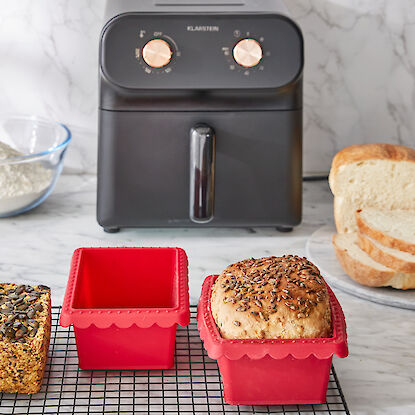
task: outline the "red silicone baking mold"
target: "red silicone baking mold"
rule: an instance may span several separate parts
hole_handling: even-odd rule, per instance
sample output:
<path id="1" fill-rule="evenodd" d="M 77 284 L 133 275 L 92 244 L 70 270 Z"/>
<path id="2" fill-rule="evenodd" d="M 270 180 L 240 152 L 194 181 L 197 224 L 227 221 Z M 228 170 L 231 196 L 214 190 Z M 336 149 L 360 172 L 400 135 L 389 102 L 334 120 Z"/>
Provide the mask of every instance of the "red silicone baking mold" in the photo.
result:
<path id="1" fill-rule="evenodd" d="M 221 374 L 223 384 L 225 401 L 229 404 L 316 404 L 326 402 L 326 394 L 333 353 L 344 359 L 348 354 L 346 327 L 344 316 L 339 303 L 331 289 L 328 286 L 333 322 L 333 337 L 329 338 L 297 339 L 225 339 L 221 337 L 211 312 L 210 303 L 212 286 L 218 275 L 206 277 L 203 286 L 197 314 L 198 328 L 205 347 L 210 358 L 217 360 Z"/>
<path id="2" fill-rule="evenodd" d="M 91 370 L 122 370 L 168 368 L 173 367 L 176 331 L 176 325 L 187 326 L 190 321 L 187 257 L 181 248 L 133 248 L 79 248 L 73 254 L 70 273 L 60 317 L 60 326 L 67 327 L 73 324 L 76 341 L 80 368 Z"/>

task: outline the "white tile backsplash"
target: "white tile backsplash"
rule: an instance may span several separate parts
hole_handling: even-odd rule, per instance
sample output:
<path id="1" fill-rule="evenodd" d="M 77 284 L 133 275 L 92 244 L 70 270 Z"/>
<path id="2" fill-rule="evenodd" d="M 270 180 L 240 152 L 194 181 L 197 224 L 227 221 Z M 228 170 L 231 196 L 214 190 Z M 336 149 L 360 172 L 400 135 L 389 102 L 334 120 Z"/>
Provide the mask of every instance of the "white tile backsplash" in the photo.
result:
<path id="1" fill-rule="evenodd" d="M 306 172 L 323 172 L 328 170 L 333 153 L 350 144 L 383 141 L 415 146 L 415 0 L 287 0 L 288 7 L 305 34 L 305 70 L 304 167 Z M 96 171 L 96 146 L 98 83 L 98 42 L 106 3 L 102 0 L 0 0 L 0 113 L 28 113 L 46 116 L 68 124 L 75 135 L 66 162 L 67 172 Z"/>

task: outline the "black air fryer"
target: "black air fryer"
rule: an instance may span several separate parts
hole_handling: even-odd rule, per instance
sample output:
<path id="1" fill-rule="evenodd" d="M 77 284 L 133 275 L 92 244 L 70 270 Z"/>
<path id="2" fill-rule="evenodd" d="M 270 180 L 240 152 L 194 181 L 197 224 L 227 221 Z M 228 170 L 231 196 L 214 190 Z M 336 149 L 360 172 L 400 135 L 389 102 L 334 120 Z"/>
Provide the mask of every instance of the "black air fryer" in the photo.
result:
<path id="1" fill-rule="evenodd" d="M 274 226 L 281 230 L 289 230 L 301 221 L 302 161 L 302 97 L 303 41 L 299 27 L 287 17 L 283 3 L 276 0 L 180 1 L 110 0 L 107 5 L 107 21 L 101 34 L 98 187 L 98 222 L 107 231 L 115 231 L 122 227 L 239 227 Z"/>

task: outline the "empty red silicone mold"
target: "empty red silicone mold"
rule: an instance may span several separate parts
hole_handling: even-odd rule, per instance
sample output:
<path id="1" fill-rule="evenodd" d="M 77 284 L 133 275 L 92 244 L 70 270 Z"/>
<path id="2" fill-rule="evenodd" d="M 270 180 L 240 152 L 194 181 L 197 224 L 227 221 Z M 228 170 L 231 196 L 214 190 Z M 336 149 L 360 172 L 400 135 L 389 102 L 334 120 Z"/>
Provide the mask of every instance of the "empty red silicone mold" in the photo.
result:
<path id="1" fill-rule="evenodd" d="M 174 356 L 176 329 L 177 324 L 185 327 L 190 321 L 187 261 L 186 253 L 180 248 L 80 248 L 73 253 L 70 274 L 60 318 L 60 326 L 67 327 L 72 324 L 74 328 L 80 368 L 91 370 L 171 368 L 174 363 Z"/>
<path id="2" fill-rule="evenodd" d="M 212 286 L 217 276 L 208 276 L 204 282 L 198 308 L 197 318 L 199 331 L 205 347 L 210 358 L 217 359 L 223 383 L 225 401 L 229 404 L 316 404 L 326 402 L 326 394 L 333 353 L 343 358 L 348 355 L 346 327 L 343 312 L 334 294 L 328 286 L 333 322 L 333 338 L 297 339 L 223 339 L 220 335 L 211 312 L 210 303 Z"/>

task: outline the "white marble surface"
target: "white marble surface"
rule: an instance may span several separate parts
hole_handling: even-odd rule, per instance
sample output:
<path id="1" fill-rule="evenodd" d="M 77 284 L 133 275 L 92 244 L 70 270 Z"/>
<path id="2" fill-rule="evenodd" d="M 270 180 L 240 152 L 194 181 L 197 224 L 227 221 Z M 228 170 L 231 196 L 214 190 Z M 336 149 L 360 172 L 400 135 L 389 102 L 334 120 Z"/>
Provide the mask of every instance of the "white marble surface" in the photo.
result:
<path id="1" fill-rule="evenodd" d="M 206 275 L 219 272 L 228 264 L 239 259 L 252 256 L 277 255 L 287 253 L 304 255 L 306 240 L 312 232 L 321 226 L 332 221 L 332 199 L 326 183 L 320 182 L 306 183 L 304 191 L 304 223 L 291 234 L 281 234 L 272 229 L 231 229 L 187 230 L 145 229 L 125 230 L 118 234 L 105 234 L 95 221 L 95 194 L 96 180 L 94 176 L 66 176 L 61 177 L 54 192 L 45 203 L 33 211 L 18 217 L 0 220 L 0 280 L 47 284 L 52 287 L 54 305 L 61 303 L 68 272 L 72 251 L 81 246 L 181 246 L 187 251 L 190 264 L 190 290 L 192 303 L 196 303 L 200 290 L 201 282 Z M 414 312 L 380 305 L 363 300 L 335 290 L 345 312 L 348 329 L 350 356 L 345 359 L 335 359 L 335 364 L 344 393 L 352 414 L 382 414 L 413 415 L 415 411 L 415 354 L 414 349 L 415 335 Z"/>
<path id="2" fill-rule="evenodd" d="M 287 5 L 305 34 L 305 77 L 304 164 L 306 173 L 327 171 L 334 153 L 349 144 L 384 141 L 414 146 L 415 128 L 414 108 L 415 84 L 415 0 L 286 0 Z M 98 87 L 97 83 L 99 34 L 102 26 L 105 2 L 101 0 L 0 0 L 0 114 L 6 112 L 29 113 L 46 116 L 69 124 L 74 133 L 74 139 L 69 151 L 66 168 L 73 171 L 94 172 L 96 168 L 96 142 Z"/>

